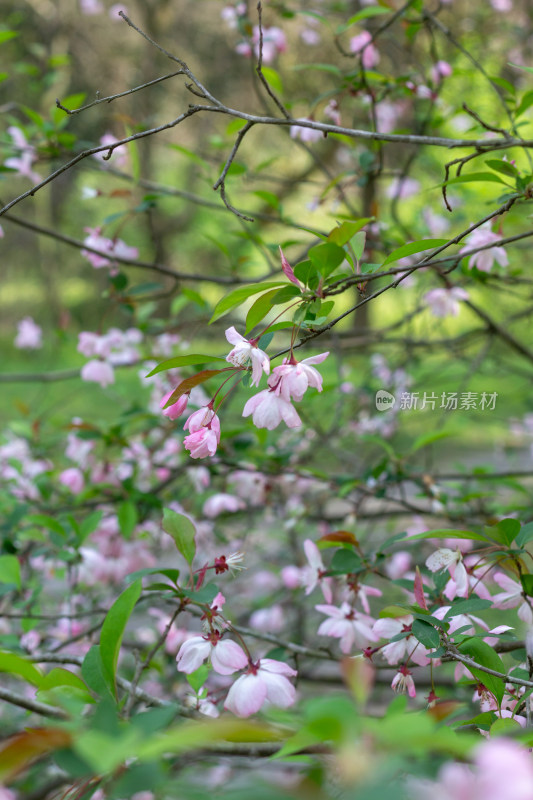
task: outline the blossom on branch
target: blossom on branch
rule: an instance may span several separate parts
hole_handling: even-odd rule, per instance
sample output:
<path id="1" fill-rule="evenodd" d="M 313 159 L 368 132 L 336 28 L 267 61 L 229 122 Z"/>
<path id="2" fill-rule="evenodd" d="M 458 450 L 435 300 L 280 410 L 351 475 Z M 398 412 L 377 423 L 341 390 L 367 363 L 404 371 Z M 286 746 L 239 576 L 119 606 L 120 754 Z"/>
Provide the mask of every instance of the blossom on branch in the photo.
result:
<path id="1" fill-rule="evenodd" d="M 39 325 L 37 325 L 31 317 L 26 317 L 17 323 L 17 334 L 14 343 L 15 347 L 22 349 L 40 349 L 42 346 L 42 330 Z"/>
<path id="2" fill-rule="evenodd" d="M 293 704 L 295 699 L 295 688 L 287 678 L 296 676 L 297 672 L 286 664 L 269 658 L 264 658 L 254 664 L 250 663 L 246 674 L 238 678 L 236 682 L 231 686 L 225 702 L 224 707 L 239 717 L 247 717 L 259 711 L 264 704 L 268 703 L 282 708 L 286 708 Z"/>
<path id="3" fill-rule="evenodd" d="M 340 608 L 332 605 L 315 605 L 316 610 L 326 615 L 330 618 L 323 621 L 318 629 L 318 634 L 335 638 L 339 638 L 341 651 L 346 654 L 350 653 L 354 646 L 361 651 L 371 642 L 377 642 L 379 637 L 373 630 L 374 619 L 353 609 L 348 603 L 343 602 Z"/>
<path id="4" fill-rule="evenodd" d="M 209 456 L 213 456 L 216 452 L 218 444 L 220 441 L 220 420 L 211 407 L 207 406 L 200 409 L 189 416 L 184 425 L 184 430 L 189 430 L 189 434 L 184 440 L 184 445 L 186 449 L 190 451 L 191 458 L 203 458 Z"/>
<path id="5" fill-rule="evenodd" d="M 495 260 L 502 268 L 508 266 L 508 256 L 503 246 L 492 246 L 470 256 L 468 266 L 471 268 L 475 267 L 480 271 L 489 272 L 492 268 Z M 490 229 L 490 222 L 486 222 L 468 236 L 468 244 L 459 251 L 459 255 L 466 253 L 470 250 L 495 244 L 501 240 L 501 236 Z"/>
<path id="6" fill-rule="evenodd" d="M 265 352 L 258 348 L 256 339 L 248 340 L 236 331 L 235 327 L 230 327 L 225 331 L 226 339 L 235 346 L 225 359 L 237 367 L 244 367 L 250 360 L 252 365 L 252 376 L 251 385 L 258 386 L 262 376 L 263 371 L 268 375 L 270 371 L 270 362 L 269 358 Z"/>
<path id="7" fill-rule="evenodd" d="M 249 399 L 245 405 L 242 415 L 244 417 L 252 415 L 253 423 L 259 428 L 265 428 L 271 431 L 278 426 L 282 420 L 291 428 L 296 428 L 301 426 L 301 420 L 298 414 L 290 402 L 277 394 L 274 390 L 268 389 L 260 392 Z"/>
<path id="8" fill-rule="evenodd" d="M 432 289 L 425 294 L 423 299 L 431 311 L 432 314 L 437 317 L 444 317 L 450 315 L 457 316 L 460 308 L 460 301 L 467 300 L 469 296 L 468 292 L 460 287 L 454 287 L 450 289 L 442 288 Z"/>
<path id="9" fill-rule="evenodd" d="M 177 657 L 177 667 L 179 671 L 190 674 L 196 671 L 209 657 L 214 671 L 222 675 L 230 675 L 246 666 L 248 662 L 248 657 L 239 645 L 235 642 L 221 638 L 220 632 L 214 631 L 205 637 L 199 635 L 192 637 L 182 644 Z"/>

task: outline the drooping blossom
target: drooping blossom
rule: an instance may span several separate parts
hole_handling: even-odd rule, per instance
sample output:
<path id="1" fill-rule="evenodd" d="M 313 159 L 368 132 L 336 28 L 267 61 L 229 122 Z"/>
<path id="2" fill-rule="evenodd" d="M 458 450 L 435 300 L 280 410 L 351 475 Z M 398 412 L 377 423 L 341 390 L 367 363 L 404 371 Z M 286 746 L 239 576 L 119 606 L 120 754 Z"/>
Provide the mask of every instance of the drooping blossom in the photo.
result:
<path id="1" fill-rule="evenodd" d="M 14 341 L 15 348 L 23 349 L 40 349 L 42 346 L 42 329 L 34 321 L 31 317 L 26 317 L 17 323 L 17 334 Z"/>
<path id="2" fill-rule="evenodd" d="M 184 447 L 190 451 L 191 458 L 202 458 L 215 455 L 220 438 L 220 420 L 213 410 L 208 406 L 200 409 L 189 416 L 184 425 L 184 430 L 189 430 L 189 434 L 184 440 Z"/>
<path id="3" fill-rule="evenodd" d="M 268 384 L 271 390 L 288 402 L 292 400 L 301 401 L 306 390 L 310 387 L 316 388 L 320 393 L 322 389 L 322 375 L 311 365 L 322 363 L 329 354 L 329 351 L 315 356 L 310 357 L 298 362 L 293 358 L 284 360 L 283 364 L 275 368 L 268 380 Z"/>
<path id="4" fill-rule="evenodd" d="M 533 611 L 530 604 L 524 597 L 524 590 L 521 583 L 510 578 L 507 574 L 500 572 L 495 572 L 493 576 L 494 580 L 504 591 L 497 594 L 492 597 L 493 607 L 501 609 L 510 609 L 519 606 L 518 612 L 518 617 L 529 626 L 533 626 Z"/>
<path id="5" fill-rule="evenodd" d="M 395 665 L 401 662 L 411 660 L 420 666 L 424 666 L 430 663 L 427 648 L 423 645 L 410 633 L 413 621 L 413 615 L 406 615 L 398 618 L 383 618 L 376 621 L 373 627 L 373 631 L 378 637 L 392 639 L 401 633 L 406 633 L 405 638 L 393 641 L 381 648 L 381 653 L 390 665 Z"/>
<path id="6" fill-rule="evenodd" d="M 26 177 L 34 184 L 41 182 L 41 176 L 32 170 L 32 165 L 37 159 L 35 148 L 28 143 L 22 130 L 16 126 L 11 126 L 7 129 L 7 133 L 11 136 L 14 145 L 17 149 L 17 155 L 10 157 L 4 161 L 4 166 L 14 170 L 22 177 Z"/>
<path id="7" fill-rule="evenodd" d="M 324 137 L 324 133 L 322 131 L 305 126 L 295 124 L 290 126 L 290 135 L 292 139 L 299 139 L 305 143 L 312 143 L 318 141 Z M 300 121 L 305 122 L 314 122 L 310 118 L 305 117 L 297 119 Z"/>
<path id="8" fill-rule="evenodd" d="M 177 660 L 177 670 L 189 674 L 194 672 L 209 658 L 215 672 L 222 675 L 231 675 L 236 671 L 244 668 L 248 663 L 248 656 L 236 642 L 221 638 L 221 634 L 215 630 L 205 637 L 200 635 L 192 637 L 183 643 L 178 653 Z"/>
<path id="9" fill-rule="evenodd" d="M 406 693 L 413 698 L 416 696 L 416 690 L 414 680 L 411 673 L 406 666 L 402 665 L 392 680 L 391 687 L 395 692 L 404 694 Z"/>
<path id="10" fill-rule="evenodd" d="M 258 339 L 247 340 L 236 331 L 235 327 L 232 326 L 225 331 L 225 335 L 228 342 L 235 346 L 227 356 L 225 360 L 239 367 L 245 366 L 250 360 L 252 365 L 252 376 L 251 385 L 258 386 L 264 371 L 267 376 L 270 372 L 270 360 L 266 353 L 257 346 Z"/>
<path id="11" fill-rule="evenodd" d="M 340 607 L 329 605 L 315 605 L 316 610 L 327 615 L 329 619 L 324 620 L 318 628 L 318 634 L 340 639 L 340 646 L 342 653 L 349 654 L 355 647 L 360 650 L 364 649 L 372 642 L 378 641 L 378 635 L 373 631 L 374 619 L 353 609 L 348 603 L 343 602 Z"/>
<path id="12" fill-rule="evenodd" d="M 254 664 L 249 664 L 247 673 L 238 678 L 236 682 L 231 686 L 225 702 L 224 707 L 239 717 L 248 717 L 260 710 L 265 703 L 284 708 L 291 706 L 295 699 L 295 689 L 288 678 L 296 676 L 297 672 L 286 664 L 269 658 L 264 658 Z"/>
<path id="13" fill-rule="evenodd" d="M 167 408 L 165 406 L 174 391 L 172 388 L 168 393 L 165 394 L 161 401 L 160 406 L 163 414 L 172 420 L 177 419 L 185 410 L 187 406 L 189 398 L 188 392 L 180 396 L 177 401 Z"/>
<path id="14" fill-rule="evenodd" d="M 469 584 L 468 575 L 463 560 L 462 553 L 458 550 L 454 551 L 448 548 L 440 548 L 425 560 L 426 565 L 431 572 L 435 572 L 447 569 L 456 586 L 455 594 L 460 597 L 467 597 L 469 592 Z"/>
<path id="15" fill-rule="evenodd" d="M 335 125 L 340 126 L 342 124 L 339 106 L 337 101 L 335 99 L 331 99 L 325 107 L 324 110 L 324 116 L 333 121 Z"/>
<path id="16" fill-rule="evenodd" d="M 460 287 L 454 287 L 450 289 L 442 288 L 436 288 L 429 291 L 424 295 L 423 301 L 429 308 L 432 314 L 437 317 L 445 317 L 449 315 L 457 316 L 460 308 L 460 302 L 469 298 L 468 292 L 464 289 Z"/>
<path id="17" fill-rule="evenodd" d="M 93 154 L 93 157 L 102 162 L 102 166 L 106 167 L 112 163 L 113 166 L 119 169 L 123 169 L 127 167 L 129 160 L 127 145 L 123 144 L 116 147 L 112 150 L 111 158 L 107 160 L 108 151 L 104 150 Z M 100 138 L 99 143 L 102 146 L 107 146 L 111 147 L 120 141 L 114 135 L 108 132 Z"/>
<path id="18" fill-rule="evenodd" d="M 497 246 L 496 243 L 501 240 L 501 236 L 490 229 L 490 222 L 486 222 L 468 236 L 468 244 L 459 251 L 460 255 L 467 253 L 471 250 L 482 247 L 488 248 L 470 256 L 468 265 L 470 269 L 474 267 L 481 271 L 488 272 L 492 269 L 495 260 L 502 267 L 506 267 L 509 263 L 507 254 L 503 246 Z M 486 246 L 495 244 L 489 247 Z"/>
<path id="19" fill-rule="evenodd" d="M 233 575 L 233 571 L 239 571 L 247 568 L 242 565 L 242 562 L 244 558 L 244 553 L 237 551 L 228 556 L 222 555 L 214 559 L 215 574 L 219 575 L 229 570 Z"/>
<path id="20" fill-rule="evenodd" d="M 85 247 L 100 251 L 99 253 L 91 252 L 93 250 L 83 249 L 80 254 L 87 259 L 93 268 L 98 269 L 107 267 L 115 269 L 114 257 L 129 260 L 135 260 L 138 256 L 138 250 L 135 246 L 130 246 L 120 239 L 112 239 L 101 236 L 101 228 L 84 228 L 88 235 L 84 240 Z"/>
<path id="21" fill-rule="evenodd" d="M 361 53 L 361 60 L 362 66 L 366 69 L 371 70 L 379 63 L 380 57 L 379 51 L 377 49 L 372 43 L 372 36 L 368 31 L 364 31 L 350 39 L 349 49 L 352 53 L 357 54 Z"/>
<path id="22" fill-rule="evenodd" d="M 315 543 L 309 539 L 305 539 L 303 547 L 309 564 L 301 569 L 301 583 L 306 589 L 305 594 L 309 595 L 319 584 L 327 604 L 331 604 L 333 599 L 332 586 L 332 579 L 325 576 L 326 570 L 319 550 Z"/>
<path id="23" fill-rule="evenodd" d="M 249 399 L 245 405 L 242 415 L 244 417 L 252 415 L 253 422 L 256 427 L 272 430 L 278 426 L 282 420 L 291 428 L 300 427 L 302 423 L 300 417 L 291 403 L 280 396 L 273 389 L 268 389 L 260 392 Z"/>
<path id="24" fill-rule="evenodd" d="M 449 77 L 452 73 L 452 69 L 451 65 L 447 62 L 442 60 L 438 60 L 433 66 L 431 70 L 431 77 L 434 84 L 439 84 L 444 78 Z"/>
<path id="25" fill-rule="evenodd" d="M 218 493 L 208 498 L 204 504 L 203 509 L 203 514 L 208 518 L 212 519 L 223 513 L 233 513 L 245 508 L 245 503 L 239 498 L 226 493 Z"/>

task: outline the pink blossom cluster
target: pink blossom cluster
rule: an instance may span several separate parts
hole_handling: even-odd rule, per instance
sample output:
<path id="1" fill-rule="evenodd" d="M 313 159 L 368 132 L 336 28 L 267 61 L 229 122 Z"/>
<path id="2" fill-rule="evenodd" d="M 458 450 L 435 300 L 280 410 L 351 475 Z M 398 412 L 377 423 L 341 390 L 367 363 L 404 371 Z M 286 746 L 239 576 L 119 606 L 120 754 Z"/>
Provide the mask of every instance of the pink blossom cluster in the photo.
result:
<path id="1" fill-rule="evenodd" d="M 134 260 L 138 258 L 138 248 L 128 245 L 119 238 L 111 239 L 101 235 L 102 230 L 100 227 L 92 228 L 88 227 L 84 229 L 88 235 L 84 240 L 84 244 L 86 248 L 91 248 L 91 250 L 83 249 L 81 253 L 95 269 L 106 268 L 110 268 L 110 274 L 116 274 L 117 270 L 117 263 L 113 257 L 128 260 Z M 93 252 L 95 250 L 100 252 Z"/>
<path id="2" fill-rule="evenodd" d="M 127 145 L 124 144 L 113 147 L 111 156 L 108 160 L 107 156 L 109 151 L 104 150 L 93 154 L 93 157 L 101 162 L 104 168 L 110 165 L 120 169 L 126 169 L 129 163 L 129 157 Z M 111 147 L 120 141 L 112 133 L 108 132 L 100 138 L 99 143 L 102 146 L 107 146 Z"/>
<path id="3" fill-rule="evenodd" d="M 262 58 L 264 64 L 269 64 L 273 62 L 278 55 L 286 52 L 287 46 L 287 41 L 283 30 L 278 27 L 263 27 L 263 39 Z M 260 35 L 260 30 L 258 25 L 253 27 L 251 40 L 239 43 L 236 47 L 236 52 L 247 57 L 251 57 L 252 53 L 258 58 L 259 57 Z"/>
<path id="4" fill-rule="evenodd" d="M 36 324 L 34 320 L 30 317 L 26 317 L 17 323 L 17 334 L 14 343 L 15 347 L 22 349 L 38 349 L 42 348 L 42 330 L 40 326 Z"/>
<path id="5" fill-rule="evenodd" d="M 115 382 L 114 366 L 133 364 L 140 360 L 140 354 L 136 346 L 141 343 L 143 336 L 140 330 L 133 328 L 123 331 L 112 327 L 106 334 L 101 335 L 91 332 L 84 331 L 79 334 L 78 341 L 78 352 L 90 359 L 81 369 L 81 378 L 86 381 L 99 383 L 103 388 Z"/>
<path id="6" fill-rule="evenodd" d="M 438 288 L 430 290 L 425 294 L 423 299 L 433 315 L 437 317 L 444 317 L 449 315 L 456 316 L 459 314 L 460 306 L 460 302 L 469 299 L 469 295 L 467 291 L 460 287 L 454 287 L 452 288 Z"/>
<path id="7" fill-rule="evenodd" d="M 28 178 L 34 184 L 41 182 L 41 176 L 32 169 L 32 165 L 37 159 L 35 148 L 31 145 L 29 145 L 23 132 L 18 126 L 10 126 L 7 131 L 13 141 L 13 144 L 17 151 L 17 155 L 7 158 L 4 162 L 4 166 L 17 172 L 19 176 Z"/>

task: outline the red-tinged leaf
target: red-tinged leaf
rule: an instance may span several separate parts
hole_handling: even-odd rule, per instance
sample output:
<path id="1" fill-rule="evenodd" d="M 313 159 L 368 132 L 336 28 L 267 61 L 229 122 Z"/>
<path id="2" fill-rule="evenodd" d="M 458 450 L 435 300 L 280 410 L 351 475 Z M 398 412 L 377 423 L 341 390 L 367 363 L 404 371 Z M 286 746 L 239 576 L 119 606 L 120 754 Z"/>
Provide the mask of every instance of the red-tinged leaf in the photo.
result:
<path id="1" fill-rule="evenodd" d="M 164 407 L 165 409 L 177 402 L 178 399 L 184 394 L 188 393 L 196 386 L 221 373 L 226 371 L 231 368 L 216 370 L 203 370 L 180 383 L 169 398 Z"/>
<path id="2" fill-rule="evenodd" d="M 425 610 L 428 610 L 424 592 L 422 577 L 418 566 L 416 566 L 415 576 L 414 583 L 414 595 L 417 602 L 419 606 Z"/>
<path id="3" fill-rule="evenodd" d="M 325 535 L 320 537 L 319 541 L 331 542 L 346 543 L 356 546 L 360 545 L 353 533 L 346 531 L 340 530 Z"/>
<path id="4" fill-rule="evenodd" d="M 68 731 L 54 728 L 38 728 L 36 729 L 28 729 L 21 733 L 12 736 L 0 743 L 0 781 L 6 781 L 11 779 L 38 758 L 56 750 L 66 748 L 71 744 L 72 736 Z"/>
<path id="5" fill-rule="evenodd" d="M 451 700 L 438 702 L 435 705 L 428 708 L 427 713 L 437 721 L 440 722 L 447 718 L 463 705 L 462 703 Z"/>

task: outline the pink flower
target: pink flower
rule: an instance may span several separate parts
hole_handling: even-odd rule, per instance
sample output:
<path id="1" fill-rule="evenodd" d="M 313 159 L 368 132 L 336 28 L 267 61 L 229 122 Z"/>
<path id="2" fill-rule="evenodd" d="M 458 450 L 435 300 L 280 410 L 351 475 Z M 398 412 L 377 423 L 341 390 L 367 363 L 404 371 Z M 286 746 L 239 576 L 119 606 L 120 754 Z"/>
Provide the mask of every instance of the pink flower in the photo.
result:
<path id="1" fill-rule="evenodd" d="M 391 686 L 394 691 L 400 693 L 408 693 L 410 697 L 414 698 L 416 695 L 416 690 L 412 674 L 405 666 L 401 666 L 392 681 Z"/>
<path id="2" fill-rule="evenodd" d="M 312 143 L 321 139 L 324 135 L 322 131 L 314 129 L 310 127 L 304 127 L 296 124 L 290 126 L 290 134 L 291 138 L 300 140 L 305 143 Z M 303 118 L 297 118 L 301 121 L 306 122 L 313 122 L 310 118 L 305 117 Z"/>
<path id="3" fill-rule="evenodd" d="M 248 340 L 238 333 L 234 327 L 230 327 L 225 332 L 227 341 L 235 346 L 233 350 L 226 356 L 226 361 L 233 364 L 238 367 L 245 366 L 251 359 L 252 367 L 252 376 L 251 385 L 258 386 L 262 376 L 263 371 L 268 375 L 270 371 L 270 363 L 269 358 L 264 351 L 260 350 L 257 345 L 257 340 Z"/>
<path id="4" fill-rule="evenodd" d="M 412 614 L 394 618 L 384 618 L 377 620 L 373 628 L 374 633 L 379 637 L 391 639 L 401 633 L 408 633 L 406 637 L 397 641 L 391 642 L 381 649 L 382 654 L 389 664 L 393 665 L 397 664 L 401 661 L 411 660 L 420 666 L 424 666 L 431 663 L 427 656 L 429 651 L 422 645 L 410 633 L 413 620 Z"/>
<path id="5" fill-rule="evenodd" d="M 93 157 L 101 161 L 103 166 L 107 167 L 110 163 L 113 159 L 113 165 L 119 169 L 125 168 L 128 164 L 129 159 L 127 145 L 122 144 L 114 148 L 110 159 L 106 158 L 109 151 L 101 151 L 93 154 Z M 108 132 L 100 138 L 99 144 L 102 146 L 111 146 L 115 144 L 119 141 L 114 135 Z M 122 6 L 119 9 L 125 10 Z"/>
<path id="6" fill-rule="evenodd" d="M 508 256 L 503 246 L 493 246 L 476 253 L 469 258 L 469 268 L 477 267 L 478 270 L 486 272 L 490 271 L 495 260 L 502 267 L 508 266 Z M 471 250 L 493 244 L 501 240 L 501 236 L 490 230 L 490 222 L 484 224 L 471 233 L 468 237 L 469 241 L 467 245 L 459 251 L 459 254 L 464 254 Z"/>
<path id="7" fill-rule="evenodd" d="M 239 498 L 229 494 L 222 493 L 218 493 L 207 499 L 203 507 L 203 515 L 209 518 L 214 518 L 225 512 L 235 512 L 243 509 L 245 506 L 244 502 Z"/>
<path id="8" fill-rule="evenodd" d="M 85 228 L 85 231 L 90 235 L 85 238 L 84 244 L 88 247 L 101 251 L 100 253 L 95 253 L 89 250 L 82 250 L 81 253 L 95 269 L 107 267 L 113 267 L 113 256 L 115 255 L 120 258 L 135 260 L 138 256 L 138 248 L 126 245 L 122 240 L 118 239 L 113 240 L 106 237 L 101 237 L 101 228 Z M 103 253 L 109 254 L 109 257 L 101 254 Z"/>
<path id="9" fill-rule="evenodd" d="M 387 197 L 394 199 L 405 199 L 418 193 L 420 189 L 420 184 L 418 180 L 407 177 L 402 178 L 395 178 L 386 191 Z"/>
<path id="10" fill-rule="evenodd" d="M 324 109 L 324 116 L 333 121 L 335 125 L 340 126 L 342 125 L 338 102 L 332 98 L 328 103 Z"/>
<path id="11" fill-rule="evenodd" d="M 433 289 L 426 293 L 423 299 L 430 309 L 432 314 L 437 317 L 444 317 L 450 315 L 455 316 L 459 315 L 460 301 L 469 299 L 469 295 L 467 291 L 459 287 L 453 287 L 452 289 L 440 288 Z"/>
<path id="12" fill-rule="evenodd" d="M 100 0 L 80 0 L 80 12 L 88 16 L 97 15 L 103 12 L 104 8 Z"/>
<path id="13" fill-rule="evenodd" d="M 186 409 L 189 397 L 188 393 L 181 395 L 176 402 L 167 408 L 165 406 L 174 390 L 171 390 L 165 394 L 160 403 L 160 407 L 163 414 L 173 420 L 177 419 Z"/>
<path id="14" fill-rule="evenodd" d="M 81 492 L 84 486 L 84 478 L 82 473 L 78 468 L 72 467 L 64 470 L 59 476 L 59 482 L 74 494 Z"/>
<path id="15" fill-rule="evenodd" d="M 128 16 L 128 7 L 120 3 L 118 3 L 111 6 L 108 12 L 108 16 L 114 21 L 122 21 L 122 19 L 119 15 L 120 10 L 121 11 Z"/>
<path id="16" fill-rule="evenodd" d="M 305 595 L 309 595 L 318 585 L 320 585 L 325 599 L 327 603 L 332 603 L 332 579 L 324 577 L 326 572 L 319 549 L 313 541 L 309 539 L 304 541 L 304 549 L 309 565 L 305 567 L 301 570 L 301 584 L 306 587 Z"/>
<path id="17" fill-rule="evenodd" d="M 32 170 L 31 166 L 36 159 L 35 150 L 32 146 L 28 144 L 25 136 L 22 130 L 15 126 L 11 126 L 6 130 L 13 140 L 14 145 L 18 151 L 18 155 L 9 158 L 4 161 L 4 166 L 17 171 L 21 177 L 26 177 L 33 183 L 39 183 L 41 180 L 41 176 Z"/>
<path id="18" fill-rule="evenodd" d="M 303 288 L 299 281 L 296 277 L 293 269 L 286 258 L 280 245 L 279 247 L 282 267 L 282 270 L 286 276 L 289 280 L 300 288 Z"/>
<path id="19" fill-rule="evenodd" d="M 322 389 L 322 375 L 310 365 L 321 363 L 330 353 L 326 352 L 297 362 L 293 358 L 292 362 L 285 361 L 281 366 L 275 367 L 267 382 L 271 390 L 288 402 L 292 399 L 299 402 L 309 386 L 316 388 L 320 393 Z"/>
<path id="20" fill-rule="evenodd" d="M 252 415 L 253 421 L 256 427 L 272 430 L 278 426 L 282 420 L 291 428 L 300 427 L 302 423 L 298 414 L 289 401 L 284 399 L 271 389 L 264 390 L 250 398 L 245 405 L 242 416 L 245 417 Z"/>
<path id="21" fill-rule="evenodd" d="M 520 606 L 518 612 L 519 618 L 530 626 L 533 626 L 533 611 L 530 604 L 524 598 L 524 591 L 521 583 L 515 581 L 504 573 L 496 572 L 493 576 L 494 580 L 504 591 L 493 596 L 492 599 L 494 608 L 508 609 Z"/>
<path id="22" fill-rule="evenodd" d="M 210 657 L 213 670 L 222 675 L 231 675 L 236 671 L 244 668 L 248 663 L 248 657 L 238 644 L 230 640 L 221 639 L 221 635 L 218 631 L 214 631 L 206 637 L 200 636 L 193 636 L 181 645 L 177 658 L 177 667 L 179 671 L 190 674 L 198 669 L 206 659 Z"/>
<path id="23" fill-rule="evenodd" d="M 268 64 L 275 60 L 277 55 L 286 51 L 287 45 L 285 34 L 279 27 L 263 27 L 263 41 L 262 58 L 264 64 Z M 239 54 L 250 57 L 254 51 L 255 57 L 259 57 L 259 52 L 260 32 L 258 26 L 254 26 L 251 43 L 247 42 L 242 42 L 236 46 L 236 50 Z"/>
<path id="24" fill-rule="evenodd" d="M 499 12 L 506 13 L 513 11 L 513 4 L 512 0 L 490 0 L 490 3 L 493 9 Z"/>
<path id="25" fill-rule="evenodd" d="M 448 569 L 453 580 L 456 585 L 455 595 L 462 597 L 467 597 L 469 592 L 469 582 L 467 572 L 463 562 L 462 553 L 458 550 L 454 551 L 447 548 L 440 548 L 425 560 L 426 565 L 431 572 L 436 572 L 441 570 Z"/>
<path id="26" fill-rule="evenodd" d="M 208 406 L 200 409 L 189 416 L 184 425 L 184 430 L 189 430 L 190 435 L 184 438 L 184 447 L 190 451 L 191 458 L 203 458 L 209 456 L 213 456 L 216 452 L 218 444 L 220 441 L 220 422 L 213 409 Z"/>
<path id="27" fill-rule="evenodd" d="M 295 699 L 295 688 L 287 678 L 297 675 L 296 671 L 291 668 L 286 664 L 272 659 L 264 658 L 254 664 L 250 664 L 247 674 L 242 676 L 231 686 L 225 702 L 224 707 L 239 717 L 247 717 L 257 712 L 266 702 L 282 708 L 286 708 L 293 704 Z"/>
<path id="28" fill-rule="evenodd" d="M 363 32 L 351 38 L 349 47 L 351 52 L 356 54 L 361 52 L 361 62 L 364 69 L 372 69 L 379 63 L 380 57 L 379 53 L 375 46 L 371 43 L 372 37 L 368 31 L 363 31 Z"/>
<path id="29" fill-rule="evenodd" d="M 434 84 L 439 84 L 444 78 L 449 77 L 452 73 L 452 68 L 448 62 L 442 60 L 438 60 L 431 70 L 431 74 L 432 80 Z"/>
<path id="30" fill-rule="evenodd" d="M 283 608 L 280 605 L 276 604 L 268 608 L 257 609 L 251 616 L 249 622 L 250 627 L 262 632 L 273 633 L 278 633 L 284 628 L 285 620 Z"/>
<path id="31" fill-rule="evenodd" d="M 108 385 L 113 384 L 115 380 L 113 367 L 105 361 L 94 359 L 86 363 L 82 368 L 80 374 L 82 380 L 89 382 L 94 382 L 98 383 L 104 388 Z"/>
<path id="32" fill-rule="evenodd" d="M 17 322 L 17 334 L 14 343 L 15 347 L 22 349 L 40 349 L 42 346 L 42 329 L 34 321 L 31 317 L 27 317 Z"/>
<path id="33" fill-rule="evenodd" d="M 318 629 L 318 634 L 340 639 L 340 647 L 342 652 L 346 654 L 350 653 L 354 646 L 361 650 L 367 647 L 370 642 L 376 642 L 378 637 L 372 628 L 374 619 L 353 609 L 348 603 L 343 602 L 340 608 L 332 605 L 315 605 L 316 610 L 327 615 L 330 619 L 323 621 Z"/>

